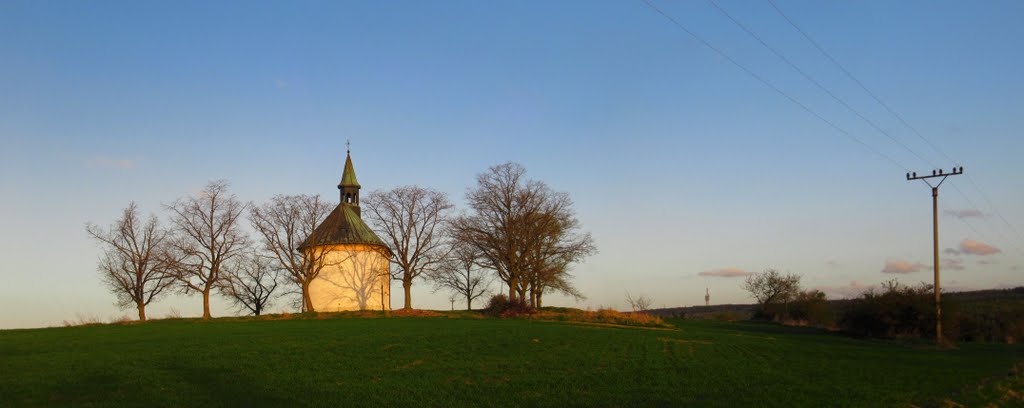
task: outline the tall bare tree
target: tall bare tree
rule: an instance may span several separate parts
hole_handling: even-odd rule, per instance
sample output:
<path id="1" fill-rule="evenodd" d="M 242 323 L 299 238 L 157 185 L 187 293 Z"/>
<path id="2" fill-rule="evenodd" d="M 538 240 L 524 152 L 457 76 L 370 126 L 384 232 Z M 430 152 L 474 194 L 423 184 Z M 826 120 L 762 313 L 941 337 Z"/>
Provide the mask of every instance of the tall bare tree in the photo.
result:
<path id="1" fill-rule="evenodd" d="M 89 235 L 100 243 L 103 248 L 103 256 L 98 263 L 98 269 L 106 286 L 116 295 L 118 307 L 125 308 L 135 305 L 140 322 L 146 320 L 146 306 L 161 296 L 174 282 L 174 278 L 160 254 L 167 249 L 168 233 L 159 227 L 157 218 L 152 215 L 144 223 L 139 217 L 136 203 L 132 202 L 123 210 L 121 218 L 115 221 L 107 230 L 92 224 L 87 224 L 86 229 Z"/>
<path id="2" fill-rule="evenodd" d="M 551 289 L 581 299 L 582 295 L 570 282 L 569 266 L 596 252 L 590 233 L 580 232 L 580 222 L 575 218 L 572 202 L 567 193 L 551 191 L 542 185 L 537 211 L 528 213 L 523 221 L 526 239 L 524 262 L 524 279 L 520 280 L 520 297 L 529 291 L 530 303 L 531 307 L 541 307 L 542 297 L 546 290 Z"/>
<path id="3" fill-rule="evenodd" d="M 249 216 L 251 224 L 262 239 L 263 248 L 274 257 L 279 267 L 284 270 L 289 281 L 295 285 L 301 296 L 302 311 L 311 312 L 315 311 L 309 293 L 310 283 L 317 278 L 325 267 L 336 264 L 329 245 L 314 251 L 303 251 L 298 248 L 304 243 L 308 246 L 315 246 L 329 237 L 313 237 L 314 230 L 330 213 L 336 205 L 321 199 L 319 195 L 277 195 L 265 204 L 251 208 Z"/>
<path id="4" fill-rule="evenodd" d="M 392 278 L 402 282 L 404 293 L 404 310 L 411 310 L 411 288 L 414 279 L 437 269 L 445 257 L 447 248 L 442 230 L 448 219 L 448 212 L 453 206 L 445 193 L 431 189 L 414 186 L 404 186 L 385 191 L 373 191 L 362 204 L 368 209 L 367 216 L 392 251 L 395 267 Z"/>
<path id="5" fill-rule="evenodd" d="M 553 191 L 544 182 L 526 179 L 524 166 L 510 162 L 492 167 L 477 176 L 477 186 L 466 194 L 471 212 L 453 221 L 453 231 L 457 239 L 473 246 L 481 255 L 482 265 L 493 270 L 508 287 L 510 300 L 526 304 L 529 293 L 532 306 L 537 306 L 538 295 L 542 295 L 545 288 L 554 288 L 575 295 L 579 293 L 568 284 L 568 266 L 597 251 L 588 233 L 580 232 L 580 226 L 572 210 L 572 203 L 567 194 Z"/>
<path id="6" fill-rule="evenodd" d="M 282 270 L 274 266 L 271 259 L 256 253 L 251 253 L 233 258 L 234 265 L 222 271 L 222 277 L 217 284 L 219 291 L 240 308 L 247 310 L 255 316 L 259 316 L 270 306 L 273 295 L 278 286 Z"/>
<path id="7" fill-rule="evenodd" d="M 171 221 L 174 228 L 175 238 L 172 242 L 173 250 L 172 254 L 175 276 L 187 294 L 191 289 L 202 294 L 203 300 L 203 319 L 210 319 L 210 293 L 222 276 L 222 270 L 232 258 L 242 253 L 248 242 L 247 236 L 240 228 L 239 220 L 246 207 L 235 195 L 229 192 L 227 180 L 209 182 L 199 194 L 181 199 L 166 207 L 171 211 Z"/>
<path id="8" fill-rule="evenodd" d="M 453 292 L 453 303 L 456 295 L 465 299 L 467 310 L 472 310 L 472 302 L 487 293 L 492 280 L 489 275 L 479 266 L 480 255 L 472 246 L 457 242 L 447 258 L 440 267 L 430 273 L 427 277 L 434 282 L 435 290 L 442 289 Z"/>

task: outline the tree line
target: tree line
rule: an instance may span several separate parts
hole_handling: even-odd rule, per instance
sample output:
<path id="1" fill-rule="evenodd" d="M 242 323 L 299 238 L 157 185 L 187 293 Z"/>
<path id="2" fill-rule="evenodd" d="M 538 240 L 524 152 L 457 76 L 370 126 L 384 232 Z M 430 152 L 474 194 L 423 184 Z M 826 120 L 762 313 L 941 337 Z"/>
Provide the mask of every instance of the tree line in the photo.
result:
<path id="1" fill-rule="evenodd" d="M 301 312 L 315 312 L 308 288 L 326 268 L 340 263 L 330 250 L 312 251 L 300 249 L 324 240 L 313 232 L 338 204 L 316 195 L 277 195 L 262 203 L 244 202 L 231 192 L 227 180 L 211 181 L 200 192 L 163 205 L 167 219 L 163 222 L 155 215 L 143 216 L 133 201 L 108 228 L 88 223 L 85 231 L 99 243 L 102 252 L 97 267 L 104 285 L 115 295 L 119 307 L 137 309 L 139 320 L 146 320 L 146 306 L 171 293 L 202 295 L 203 319 L 210 319 L 210 295 L 221 294 L 245 312 L 260 316 L 276 300 L 289 297 Z M 508 288 L 508 299 L 528 307 L 542 307 L 544 293 L 556 292 L 579 298 L 583 295 L 571 284 L 570 266 L 597 252 L 590 234 L 582 230 L 568 193 L 555 191 L 541 181 L 527 178 L 524 166 L 510 162 L 491 167 L 476 177 L 476 185 L 466 191 L 467 208 L 458 213 L 446 193 L 417 185 L 372 191 L 360 205 L 365 219 L 390 249 L 389 278 L 402 283 L 405 309 L 413 309 L 411 287 L 418 281 L 429 281 L 435 290 L 446 290 L 463 299 L 470 310 L 474 301 L 488 293 L 495 277 Z"/>

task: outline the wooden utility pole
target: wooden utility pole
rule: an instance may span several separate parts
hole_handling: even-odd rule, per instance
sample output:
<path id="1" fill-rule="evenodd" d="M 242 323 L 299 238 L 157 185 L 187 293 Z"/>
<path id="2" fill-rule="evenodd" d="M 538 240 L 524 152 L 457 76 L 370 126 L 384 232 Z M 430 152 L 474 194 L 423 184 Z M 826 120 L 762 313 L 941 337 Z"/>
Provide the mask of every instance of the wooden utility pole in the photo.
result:
<path id="1" fill-rule="evenodd" d="M 933 206 L 933 250 L 934 278 L 934 288 L 936 315 L 936 344 L 942 344 L 941 315 L 940 290 L 940 277 L 938 231 L 937 200 L 939 187 L 945 180 L 949 176 L 963 174 L 963 166 L 953 168 L 951 173 L 944 173 L 943 169 L 933 170 L 931 176 L 917 176 L 915 172 L 906 174 L 907 180 L 923 180 L 932 190 Z M 937 184 L 933 185 L 927 179 L 934 178 L 941 178 Z"/>

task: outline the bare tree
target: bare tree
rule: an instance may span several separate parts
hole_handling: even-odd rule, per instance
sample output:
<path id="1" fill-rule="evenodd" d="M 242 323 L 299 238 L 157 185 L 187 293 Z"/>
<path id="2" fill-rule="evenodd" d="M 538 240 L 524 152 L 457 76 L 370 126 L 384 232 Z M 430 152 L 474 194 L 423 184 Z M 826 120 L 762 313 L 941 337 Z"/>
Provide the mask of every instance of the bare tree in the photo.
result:
<path id="1" fill-rule="evenodd" d="M 441 231 L 448 219 L 448 212 L 453 206 L 445 193 L 431 189 L 414 186 L 405 186 L 386 191 L 373 191 L 362 204 L 369 210 L 367 215 L 377 231 L 381 234 L 392 251 L 395 268 L 392 278 L 402 282 L 404 293 L 404 310 L 411 310 L 411 287 L 414 279 L 437 269 L 445 257 L 447 248 L 444 237 Z"/>
<path id="2" fill-rule="evenodd" d="M 466 194 L 471 213 L 456 219 L 452 224 L 456 238 L 473 246 L 481 255 L 481 265 L 493 270 L 508 287 L 510 301 L 526 304 L 528 293 L 532 307 L 538 305 L 537 297 L 547 288 L 568 291 L 571 295 L 579 293 L 569 285 L 568 265 L 596 252 L 590 235 L 579 231 L 580 225 L 571 209 L 572 203 L 567 194 L 553 191 L 544 182 L 525 179 L 525 168 L 516 163 L 506 163 L 492 167 L 477 177 L 477 186 Z"/>
<path id="3" fill-rule="evenodd" d="M 313 237 L 315 229 L 330 213 L 336 205 L 322 200 L 319 195 L 277 195 L 264 205 L 252 207 L 249 214 L 251 224 L 261 237 L 264 249 L 273 256 L 279 268 L 284 270 L 289 281 L 294 284 L 301 297 L 301 310 L 307 312 L 315 311 L 309 292 L 309 286 L 320 274 L 325 267 L 338 264 L 332 261 L 333 246 L 323 246 L 314 251 L 307 251 L 299 248 L 306 246 L 316 246 L 326 241 L 329 237 Z"/>
<path id="4" fill-rule="evenodd" d="M 642 312 L 650 309 L 652 302 L 650 298 L 645 295 L 641 295 L 635 298 L 630 295 L 627 290 L 627 301 L 630 305 L 633 312 Z"/>
<path id="5" fill-rule="evenodd" d="M 772 305 L 783 305 L 785 309 L 788 309 L 788 304 L 800 293 L 800 276 L 788 273 L 784 275 L 775 269 L 768 269 L 763 272 L 747 276 L 742 286 L 747 291 L 756 299 L 761 306 L 762 310 L 767 311 L 768 307 Z M 783 310 L 783 315 L 788 311 Z"/>
<path id="6" fill-rule="evenodd" d="M 488 274 L 478 266 L 480 255 L 472 246 L 461 243 L 456 243 L 449 256 L 442 265 L 428 276 L 434 283 L 436 290 L 444 289 L 452 292 L 452 302 L 458 296 L 466 300 L 466 310 L 472 310 L 472 302 L 487 293 L 491 282 Z"/>
<path id="7" fill-rule="evenodd" d="M 144 223 L 139 219 L 137 205 L 133 202 L 123 210 L 121 218 L 115 221 L 107 230 L 92 224 L 86 224 L 87 233 L 103 246 L 103 256 L 98 263 L 98 269 L 106 286 L 115 294 L 118 306 L 122 308 L 137 307 L 139 321 L 146 321 L 146 306 L 161 296 L 174 282 L 174 278 L 168 271 L 168 265 L 162 261 L 161 253 L 167 249 L 168 233 L 159 227 L 157 218 L 152 215 Z"/>
<path id="8" fill-rule="evenodd" d="M 247 206 L 228 191 L 228 182 L 224 180 L 209 182 L 198 195 L 181 199 L 166 207 L 172 212 L 171 219 L 176 237 L 172 240 L 174 272 L 186 294 L 191 290 L 202 293 L 203 301 L 203 319 L 210 319 L 210 293 L 222 276 L 222 268 L 234 257 L 239 255 L 245 249 L 248 239 L 240 227 L 239 219 Z"/>
<path id="9" fill-rule="evenodd" d="M 344 290 L 335 292 L 342 298 L 354 302 L 360 310 L 368 310 L 375 295 L 379 297 L 381 310 L 386 310 L 384 287 L 388 282 L 388 259 L 382 248 L 380 252 L 368 251 L 354 251 L 345 257 L 346 261 L 340 272 L 324 276 L 323 280 Z"/>
<path id="10" fill-rule="evenodd" d="M 272 260 L 257 253 L 253 253 L 233 258 L 233 266 L 222 271 L 222 277 L 217 284 L 218 289 L 235 304 L 256 316 L 260 316 L 270 305 L 272 296 L 277 288 L 282 271 L 272 265 Z"/>
<path id="11" fill-rule="evenodd" d="M 528 289 L 531 307 L 541 307 L 543 293 L 549 288 L 580 299 L 584 296 L 568 281 L 572 276 L 568 273 L 569 265 L 597 252 L 590 234 L 579 232 L 580 225 L 572 210 L 572 203 L 567 193 L 554 192 L 546 189 L 541 193 L 544 197 L 537 213 L 530 215 L 524 223 L 529 232 L 525 263 L 524 279 L 520 280 L 520 290 L 523 297 Z"/>

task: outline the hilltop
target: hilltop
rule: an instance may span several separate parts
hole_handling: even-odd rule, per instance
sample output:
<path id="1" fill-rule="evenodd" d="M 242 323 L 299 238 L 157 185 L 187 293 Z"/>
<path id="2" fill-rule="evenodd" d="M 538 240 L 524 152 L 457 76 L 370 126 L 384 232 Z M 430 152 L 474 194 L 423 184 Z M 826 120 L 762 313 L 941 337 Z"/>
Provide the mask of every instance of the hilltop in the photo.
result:
<path id="1" fill-rule="evenodd" d="M 209 320 L 177 319 L 131 324 L 0 331 L 0 393 L 7 404 L 22 406 L 349 406 L 536 406 L 667 406 L 887 406 L 934 405 L 951 400 L 968 406 L 1021 404 L 1022 382 L 1016 370 L 1024 360 L 1024 346 L 1000 344 L 961 344 L 958 349 L 937 349 L 928 345 L 855 339 L 809 328 L 787 327 L 768 323 L 667 320 L 668 327 L 630 327 L 583 323 L 486 318 L 471 312 L 428 314 L 440 317 L 385 317 L 369 313 L 370 317 L 313 319 L 276 316 L 277 320 L 230 318 Z"/>

